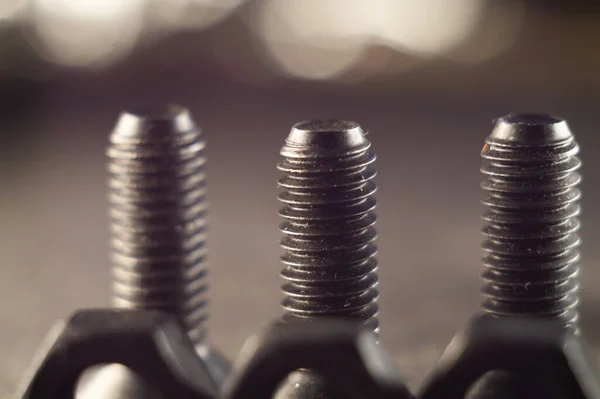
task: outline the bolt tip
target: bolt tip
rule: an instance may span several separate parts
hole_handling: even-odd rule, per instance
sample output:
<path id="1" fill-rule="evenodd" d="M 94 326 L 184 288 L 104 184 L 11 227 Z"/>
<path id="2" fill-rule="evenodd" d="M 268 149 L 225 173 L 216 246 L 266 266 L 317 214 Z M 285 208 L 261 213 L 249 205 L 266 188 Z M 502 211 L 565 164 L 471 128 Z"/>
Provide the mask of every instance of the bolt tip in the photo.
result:
<path id="1" fill-rule="evenodd" d="M 300 150 L 309 151 L 312 155 L 339 154 L 351 153 L 355 151 L 361 151 L 369 147 L 369 143 L 366 138 L 366 134 L 356 122 L 341 120 L 313 120 L 309 121 L 303 121 L 294 125 L 286 140 L 286 144 L 282 152 L 283 155 L 290 156 L 298 155 Z"/>
<path id="2" fill-rule="evenodd" d="M 169 135 L 182 132 L 188 132 L 196 128 L 188 109 L 180 105 L 174 104 L 166 105 L 148 105 L 128 109 L 121 113 L 119 119 L 113 132 L 113 136 L 122 136 L 133 137 L 152 136 Z"/>
<path id="3" fill-rule="evenodd" d="M 510 114 L 496 120 L 494 128 L 487 140 L 491 142 L 504 142 L 509 144 L 528 145 L 543 145 L 565 140 L 571 138 L 572 134 L 565 120 L 561 118 L 543 114 Z"/>
<path id="4" fill-rule="evenodd" d="M 352 121 L 340 120 L 334 120 L 313 120 L 303 121 L 296 123 L 293 127 L 293 129 L 306 133 L 316 134 L 321 133 L 343 133 L 349 130 L 355 129 L 359 127 L 358 123 Z"/>
<path id="5" fill-rule="evenodd" d="M 171 120 L 179 114 L 187 112 L 187 109 L 183 106 L 176 104 L 147 104 L 129 108 L 124 110 L 123 114 L 129 114 L 142 119 L 159 120 Z"/>

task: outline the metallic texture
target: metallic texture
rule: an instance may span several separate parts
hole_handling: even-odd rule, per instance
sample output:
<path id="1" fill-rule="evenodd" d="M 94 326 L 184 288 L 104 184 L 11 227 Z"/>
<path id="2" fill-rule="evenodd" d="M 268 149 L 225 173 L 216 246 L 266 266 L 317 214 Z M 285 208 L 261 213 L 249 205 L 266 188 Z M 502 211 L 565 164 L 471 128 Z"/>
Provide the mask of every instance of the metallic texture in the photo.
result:
<path id="1" fill-rule="evenodd" d="M 281 287 L 285 295 L 282 305 L 286 312 L 284 321 L 312 320 L 324 317 L 344 318 L 364 325 L 375 333 L 379 332 L 377 297 L 377 249 L 373 242 L 376 238 L 374 210 L 376 203 L 373 197 L 376 187 L 373 180 L 377 172 L 374 167 L 375 155 L 369 151 L 370 144 L 360 126 L 353 122 L 333 120 L 329 121 L 311 121 L 298 123 L 292 129 L 281 152 L 284 159 L 277 168 L 286 174 L 279 181 L 279 186 L 285 190 L 278 197 L 285 204 L 280 214 L 285 220 L 280 227 L 285 236 L 281 239 L 281 245 L 286 251 L 282 258 L 284 266 L 281 274 L 286 283 Z"/>
<path id="2" fill-rule="evenodd" d="M 590 399 L 600 397 L 600 379 L 594 368 L 594 361 L 588 348 L 581 338 L 551 319 L 514 317 L 497 318 L 487 314 L 473 317 L 465 328 L 457 334 L 425 381 L 418 395 L 419 399 L 461 399 L 475 397 L 479 399 L 564 398 Z M 490 370 L 493 374 L 493 382 L 498 383 L 491 387 Z M 510 382 L 512 392 L 508 393 L 506 382 Z M 510 377 L 504 379 L 497 379 L 505 373 Z M 479 385 L 483 378 L 485 387 Z"/>
<path id="3" fill-rule="evenodd" d="M 111 136 L 108 151 L 109 189 L 114 305 L 119 308 L 145 309 L 166 312 L 177 317 L 195 346 L 197 354 L 202 358 L 217 385 L 222 383 L 229 371 L 229 361 L 206 341 L 207 299 L 206 235 L 207 219 L 207 208 L 204 166 L 207 160 L 204 154 L 205 142 L 187 109 L 176 105 L 163 108 L 131 111 L 122 114 Z M 102 392 L 103 397 L 109 397 L 104 387 L 117 384 L 111 390 L 122 392 L 121 397 L 128 399 L 147 397 L 134 375 L 124 375 L 119 379 L 112 377 L 106 371 L 95 378 L 82 390 L 84 399 L 92 399 L 90 392 Z M 128 395 L 132 388 L 136 388 L 137 396 Z M 126 374 L 124 370 L 115 370 L 112 374 Z"/>
<path id="4" fill-rule="evenodd" d="M 194 344 L 202 343 L 206 334 L 205 322 L 207 318 L 206 299 L 206 224 L 205 175 L 203 170 L 206 160 L 204 153 L 205 142 L 186 109 L 173 106 L 165 109 L 133 111 L 122 114 L 111 136 L 108 149 L 109 191 L 114 301 L 115 307 L 166 311 L 177 316 Z"/>
<path id="5" fill-rule="evenodd" d="M 174 316 L 159 312 L 124 309 L 90 309 L 76 311 L 66 322 L 61 321 L 50 333 L 39 352 L 15 397 L 21 399 L 72 399 L 81 374 L 89 368 L 103 364 L 119 364 L 124 366 L 155 391 L 162 398 L 201 399 L 216 399 L 219 389 L 213 380 L 204 362 L 196 355 L 193 345 Z M 106 398 L 126 398 L 120 390 L 115 396 L 95 396 Z M 130 394 L 139 395 L 139 390 L 132 390 Z M 119 385 L 119 379 L 113 386 Z"/>
<path id="6" fill-rule="evenodd" d="M 580 192 L 577 186 L 581 179 L 578 173 L 580 162 L 577 157 L 578 147 L 565 121 L 551 116 L 522 114 L 506 116 L 498 120 L 482 151 L 484 180 L 482 186 L 487 196 L 483 202 L 488 208 L 483 217 L 485 224 L 483 231 L 486 238 L 482 246 L 485 252 L 483 278 L 485 282 L 483 309 L 493 316 L 529 316 L 556 319 L 564 326 L 577 330 L 579 238 L 578 233 L 580 208 L 579 204 Z"/>
<path id="7" fill-rule="evenodd" d="M 312 323 L 275 323 L 262 333 L 249 338 L 234 365 L 233 372 L 221 392 L 221 399 L 271 398 L 283 379 L 294 370 L 306 368 L 317 371 L 341 393 L 340 398 L 351 399 L 413 399 L 414 397 L 407 388 L 393 359 L 377 342 L 377 336 L 372 332 L 355 323 L 337 320 L 319 320 Z M 324 399 L 328 397 L 315 393 L 312 386 L 298 383 L 299 397 Z"/>

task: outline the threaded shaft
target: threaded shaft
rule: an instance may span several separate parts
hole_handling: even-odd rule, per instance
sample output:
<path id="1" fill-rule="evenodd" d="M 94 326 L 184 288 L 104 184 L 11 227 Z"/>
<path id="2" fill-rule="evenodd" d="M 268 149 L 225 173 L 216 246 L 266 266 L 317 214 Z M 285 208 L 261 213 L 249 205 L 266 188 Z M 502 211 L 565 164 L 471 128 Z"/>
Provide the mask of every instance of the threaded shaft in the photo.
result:
<path id="1" fill-rule="evenodd" d="M 123 113 L 111 135 L 108 150 L 109 192 L 114 303 L 116 307 L 159 310 L 178 315 L 194 343 L 202 342 L 205 335 L 204 323 L 207 317 L 205 293 L 207 289 L 206 276 L 206 216 L 204 154 L 205 143 L 186 109 L 171 106 L 168 110 Z"/>
<path id="2" fill-rule="evenodd" d="M 483 163 L 482 172 L 486 177 L 481 186 L 488 197 L 482 202 L 488 207 L 483 216 L 485 223 L 483 231 L 486 238 L 482 246 L 485 252 L 483 277 L 484 310 L 494 316 L 531 316 L 558 319 L 565 327 L 577 329 L 579 238 L 577 232 L 579 228 L 580 194 L 577 186 L 581 179 L 577 171 L 581 164 L 577 156 L 578 147 L 565 121 L 544 115 L 509 115 L 498 120 L 482 151 Z"/>
<path id="3" fill-rule="evenodd" d="M 356 123 L 343 121 L 315 121 L 298 123 L 294 126 L 281 151 L 284 160 L 277 167 L 286 174 L 278 183 L 284 190 L 278 197 L 285 204 L 280 214 L 285 220 L 280 227 L 285 236 L 281 239 L 281 245 L 285 250 L 282 260 L 284 267 L 281 274 L 285 282 L 281 289 L 285 295 L 282 305 L 286 312 L 284 320 L 313 319 L 324 317 L 339 317 L 362 323 L 378 334 L 377 273 L 378 263 L 376 259 L 377 249 L 373 242 L 376 238 L 374 210 L 376 203 L 373 197 L 376 187 L 373 180 L 377 172 L 374 167 L 375 155 L 369 151 L 370 145 L 362 130 Z"/>

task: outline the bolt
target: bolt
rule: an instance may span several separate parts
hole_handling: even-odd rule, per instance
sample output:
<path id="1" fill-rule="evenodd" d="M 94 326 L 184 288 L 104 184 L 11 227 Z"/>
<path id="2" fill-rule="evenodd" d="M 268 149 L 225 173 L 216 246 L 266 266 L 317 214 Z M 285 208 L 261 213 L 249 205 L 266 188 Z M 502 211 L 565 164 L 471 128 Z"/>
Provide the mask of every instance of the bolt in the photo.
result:
<path id="1" fill-rule="evenodd" d="M 529 317 L 556 320 L 566 329 L 578 333 L 577 325 L 579 240 L 578 236 L 580 207 L 579 203 L 580 193 L 577 186 L 581 179 L 578 173 L 580 162 L 576 156 L 579 149 L 565 120 L 545 115 L 511 114 L 496 121 L 494 129 L 487 139 L 482 151 L 484 180 L 482 186 L 487 196 L 483 202 L 487 209 L 483 216 L 485 241 L 482 246 L 485 253 L 483 279 L 485 283 L 483 290 L 484 299 L 482 306 L 484 311 L 494 317 Z M 485 375 L 472 389 L 468 399 L 493 399 L 543 397 L 543 388 L 531 383 L 530 379 L 518 377 L 505 372 L 495 371 Z"/>
<path id="2" fill-rule="evenodd" d="M 206 263 L 207 247 L 207 208 L 204 166 L 206 161 L 204 151 L 206 143 L 187 110 L 176 105 L 164 108 L 126 112 L 121 115 L 111 136 L 107 151 L 109 178 L 108 182 L 110 207 L 113 290 L 114 307 L 165 311 L 177 316 L 217 384 L 221 384 L 228 371 L 228 362 L 206 342 L 207 298 L 207 267 Z M 119 379 L 130 381 L 135 388 L 140 384 L 131 377 Z M 127 393 L 135 391 L 127 387 Z"/>
<path id="3" fill-rule="evenodd" d="M 349 320 L 363 325 L 379 334 L 377 296 L 377 249 L 374 243 L 376 237 L 374 209 L 377 201 L 372 197 L 376 190 L 373 180 L 377 172 L 374 167 L 375 155 L 369 151 L 370 144 L 360 126 L 353 122 L 333 120 L 300 122 L 293 127 L 280 154 L 285 158 L 277 167 L 286 175 L 278 181 L 284 191 L 278 196 L 284 207 L 279 213 L 285 220 L 280 227 L 285 235 L 280 242 L 286 253 L 281 257 L 284 267 L 281 274 L 285 282 L 281 289 L 285 295 L 282 305 L 285 311 L 284 321 L 308 321 L 331 317 Z M 291 375 L 278 393 L 277 398 L 337 397 L 318 376 L 305 369 Z"/>
<path id="4" fill-rule="evenodd" d="M 207 362 L 217 381 L 222 381 L 227 370 L 226 362 L 206 344 L 207 297 L 206 233 L 207 221 L 206 214 L 207 208 L 204 166 L 206 161 L 204 152 L 205 143 L 188 110 L 178 106 L 171 106 L 166 109 L 123 113 L 112 135 L 107 153 L 109 160 L 109 196 L 113 254 L 114 302 L 117 307 L 167 311 L 179 317 L 191 340 Z"/>
<path id="5" fill-rule="evenodd" d="M 206 159 L 204 155 L 205 143 L 186 110 L 170 108 L 161 114 L 127 113 L 122 115 L 111 137 L 108 150 L 109 190 L 114 301 L 115 307 L 160 310 L 175 314 L 179 317 L 194 344 L 202 343 L 206 334 L 205 322 L 207 318 L 206 299 L 206 224 L 205 175 L 203 169 Z"/>
<path id="6" fill-rule="evenodd" d="M 486 223 L 483 232 L 486 237 L 483 246 L 485 253 L 483 278 L 485 282 L 483 309 L 493 316 L 517 316 L 540 317 L 556 319 L 567 328 L 577 331 L 578 280 L 579 212 L 580 192 L 577 187 L 581 179 L 577 171 L 581 164 L 577 157 L 578 147 L 565 121 L 548 115 L 507 115 L 498 120 L 482 151 L 483 163 L 482 171 L 486 178 L 481 185 L 488 196 L 483 202 L 488 208 L 483 217 Z"/>

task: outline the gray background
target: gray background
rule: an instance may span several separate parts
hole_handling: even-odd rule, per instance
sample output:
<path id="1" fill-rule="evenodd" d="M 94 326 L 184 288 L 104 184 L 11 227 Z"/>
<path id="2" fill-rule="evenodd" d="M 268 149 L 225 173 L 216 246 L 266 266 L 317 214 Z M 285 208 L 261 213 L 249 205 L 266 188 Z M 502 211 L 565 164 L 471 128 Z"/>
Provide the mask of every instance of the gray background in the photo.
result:
<path id="1" fill-rule="evenodd" d="M 474 66 L 461 66 L 439 59 L 406 74 L 376 77 L 356 83 L 340 81 L 309 82 L 273 74 L 269 84 L 245 83 L 220 68 L 205 47 L 224 46 L 250 65 L 260 65 L 260 58 L 242 57 L 245 40 L 234 17 L 208 31 L 177 35 L 137 52 L 117 66 L 98 72 L 64 69 L 42 62 L 43 80 L 8 73 L 2 88 L 3 113 L 0 200 L 0 324 L 0 393 L 11 392 L 51 324 L 78 308 L 110 305 L 105 188 L 105 144 L 121 108 L 142 101 L 162 99 L 176 101 L 188 106 L 205 134 L 208 143 L 211 227 L 211 299 L 210 340 L 229 356 L 234 357 L 247 337 L 280 314 L 278 224 L 276 192 L 278 152 L 293 122 L 315 118 L 354 119 L 367 129 L 378 157 L 378 222 L 380 257 L 382 345 L 393 353 L 410 384 L 416 387 L 459 327 L 479 308 L 480 228 L 479 152 L 495 118 L 512 111 L 546 112 L 566 117 L 579 142 L 584 165 L 583 202 L 582 320 L 584 335 L 596 346 L 600 273 L 596 266 L 600 251 L 594 243 L 598 238 L 600 159 L 597 155 L 600 94 L 597 11 L 583 6 L 574 9 L 533 5 L 516 43 L 509 51 L 492 61 Z M 13 28 L 5 26 L 6 38 Z"/>

